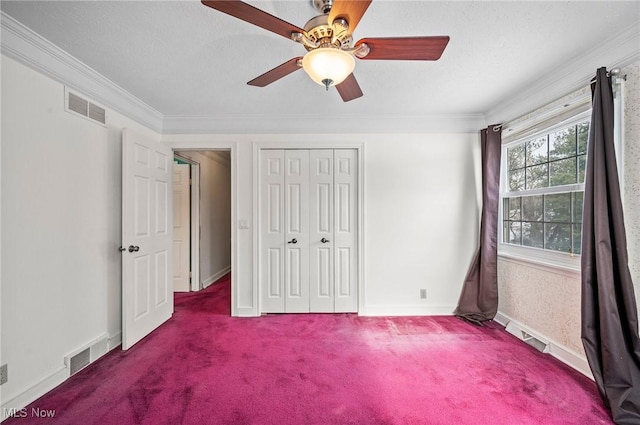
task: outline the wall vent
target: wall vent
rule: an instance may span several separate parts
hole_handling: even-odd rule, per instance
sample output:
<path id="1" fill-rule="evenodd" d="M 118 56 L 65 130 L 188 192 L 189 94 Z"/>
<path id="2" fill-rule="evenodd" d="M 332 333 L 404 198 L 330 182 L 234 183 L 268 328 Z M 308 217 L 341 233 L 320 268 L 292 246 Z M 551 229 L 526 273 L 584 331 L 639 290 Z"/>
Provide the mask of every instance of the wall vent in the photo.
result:
<path id="1" fill-rule="evenodd" d="M 69 358 L 67 366 L 68 367 L 70 376 L 73 375 L 82 369 L 90 363 L 90 348 L 86 348 L 86 349 L 75 355 Z"/>
<path id="2" fill-rule="evenodd" d="M 510 320 L 506 327 L 506 331 L 510 333 L 534 348 L 543 353 L 548 353 L 550 349 L 549 342 L 542 339 L 542 338 L 535 336 L 524 330 L 521 326 L 517 324 Z"/>
<path id="3" fill-rule="evenodd" d="M 108 335 L 105 334 L 91 343 L 78 349 L 64 357 L 64 362 L 69 372 L 69 376 L 73 375 L 108 352 Z"/>
<path id="4" fill-rule="evenodd" d="M 79 115 L 92 121 L 100 124 L 106 127 L 106 110 L 100 106 L 89 101 L 76 93 L 72 92 L 67 88 L 65 86 L 65 110 L 71 113 Z"/>

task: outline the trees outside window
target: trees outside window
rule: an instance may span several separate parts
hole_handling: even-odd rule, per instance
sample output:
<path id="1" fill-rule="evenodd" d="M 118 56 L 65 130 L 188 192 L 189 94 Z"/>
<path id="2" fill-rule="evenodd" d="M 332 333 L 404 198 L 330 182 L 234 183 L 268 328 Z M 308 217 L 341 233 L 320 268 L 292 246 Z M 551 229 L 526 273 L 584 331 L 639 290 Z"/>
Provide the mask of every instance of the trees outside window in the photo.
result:
<path id="1" fill-rule="evenodd" d="M 506 169 L 503 181 L 507 187 L 503 192 L 502 201 L 503 224 L 502 243 L 580 255 L 582 209 L 587 145 L 589 126 L 589 119 L 583 119 L 568 125 L 564 125 L 525 139 L 511 143 L 505 146 Z"/>

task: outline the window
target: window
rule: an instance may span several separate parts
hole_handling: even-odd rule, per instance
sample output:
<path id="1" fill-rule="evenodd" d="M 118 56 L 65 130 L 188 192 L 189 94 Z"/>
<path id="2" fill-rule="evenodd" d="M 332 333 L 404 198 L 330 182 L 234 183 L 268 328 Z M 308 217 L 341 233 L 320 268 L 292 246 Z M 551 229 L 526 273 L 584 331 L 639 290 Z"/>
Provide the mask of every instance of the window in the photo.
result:
<path id="1" fill-rule="evenodd" d="M 582 212 L 587 144 L 590 118 L 583 113 L 572 120 L 547 129 L 522 139 L 503 145 L 502 226 L 502 247 L 508 250 L 512 247 L 541 250 L 545 252 L 579 255 L 581 246 Z"/>

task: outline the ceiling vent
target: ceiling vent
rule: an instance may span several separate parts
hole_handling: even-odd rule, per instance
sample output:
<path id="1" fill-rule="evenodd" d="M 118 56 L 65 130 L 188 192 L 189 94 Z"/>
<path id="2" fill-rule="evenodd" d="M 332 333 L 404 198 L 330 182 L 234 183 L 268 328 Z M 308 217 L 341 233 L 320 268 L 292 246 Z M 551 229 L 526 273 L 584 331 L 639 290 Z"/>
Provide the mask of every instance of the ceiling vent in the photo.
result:
<path id="1" fill-rule="evenodd" d="M 106 127 L 106 110 L 100 106 L 93 103 L 66 88 L 65 89 L 65 109 L 66 111 L 83 117 Z"/>

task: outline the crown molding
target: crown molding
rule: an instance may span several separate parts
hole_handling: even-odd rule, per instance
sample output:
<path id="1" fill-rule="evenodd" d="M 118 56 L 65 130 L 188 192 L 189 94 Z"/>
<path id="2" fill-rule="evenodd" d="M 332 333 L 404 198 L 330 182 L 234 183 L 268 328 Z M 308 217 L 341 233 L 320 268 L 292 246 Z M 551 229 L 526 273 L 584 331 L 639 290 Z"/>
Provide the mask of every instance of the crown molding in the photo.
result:
<path id="1" fill-rule="evenodd" d="M 2 54 L 19 62 L 59 82 L 103 105 L 161 134 L 287 134 L 362 133 L 463 133 L 476 132 L 487 125 L 483 114 L 382 115 L 368 115 L 325 117 L 322 122 L 331 122 L 331 126 L 320 126 L 317 115 L 286 115 L 166 116 L 38 34 L 0 10 L 1 24 L 0 46 Z"/>
<path id="2" fill-rule="evenodd" d="M 1 33 L 0 38 L 1 53 L 79 92 L 117 112 L 157 132 L 162 132 L 163 115 L 133 95 L 91 68 L 0 10 Z"/>
<path id="3" fill-rule="evenodd" d="M 163 134 L 278 134 L 373 133 L 473 133 L 486 126 L 484 115 L 480 114 L 373 115 L 342 115 L 338 117 L 324 117 L 320 121 L 317 115 L 292 115 L 287 116 L 259 115 L 192 116 L 164 116 Z M 328 122 L 331 125 L 321 125 Z"/>
<path id="4" fill-rule="evenodd" d="M 507 122 L 525 114 L 577 90 L 587 86 L 599 67 L 606 66 L 610 69 L 616 67 L 620 68 L 640 60 L 640 27 L 637 23 L 620 31 L 596 45 L 589 51 L 582 53 L 547 75 L 543 76 L 524 90 L 519 91 L 516 95 L 504 99 L 486 113 L 487 122 Z"/>

